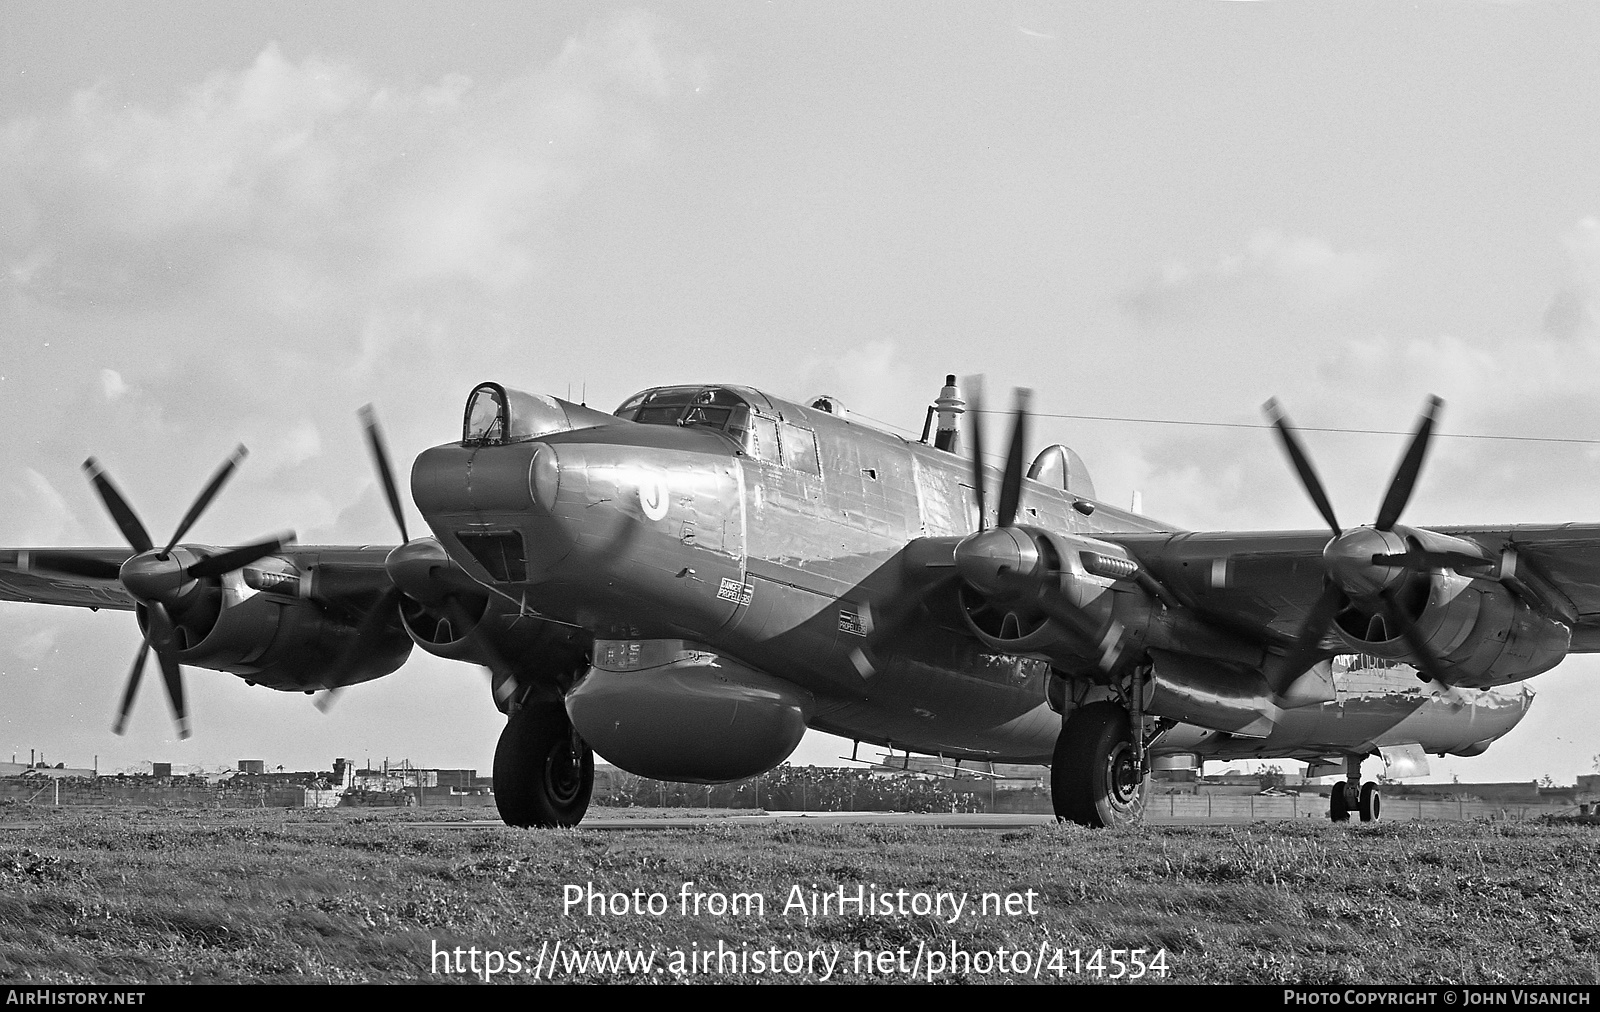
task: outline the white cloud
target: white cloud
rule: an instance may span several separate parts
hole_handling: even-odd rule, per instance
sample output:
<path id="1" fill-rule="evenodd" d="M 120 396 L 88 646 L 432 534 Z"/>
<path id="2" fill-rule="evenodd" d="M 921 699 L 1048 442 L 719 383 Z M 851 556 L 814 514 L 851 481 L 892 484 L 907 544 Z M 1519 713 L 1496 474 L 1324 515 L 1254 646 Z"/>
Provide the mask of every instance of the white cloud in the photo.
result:
<path id="1" fill-rule="evenodd" d="M 1242 253 L 1230 254 L 1198 267 L 1180 262 L 1170 263 L 1122 298 L 1123 308 L 1138 320 L 1149 324 L 1236 317 L 1264 310 L 1320 310 L 1372 289 L 1384 271 L 1384 258 L 1370 253 L 1336 251 L 1324 240 L 1307 237 L 1291 237 L 1273 230 L 1261 230 L 1252 235 Z"/>
<path id="2" fill-rule="evenodd" d="M 900 426 L 904 432 L 913 421 L 906 413 L 919 403 L 930 403 L 938 394 L 938 388 L 929 386 L 934 377 L 914 373 L 912 365 L 903 360 L 892 341 L 867 340 L 836 352 L 807 358 L 783 385 L 773 389 L 774 394 L 800 399 L 826 394 L 837 397 L 848 410 Z M 798 377 L 798 388 L 791 388 Z"/>
<path id="3" fill-rule="evenodd" d="M 1569 340 L 1600 333 L 1600 219 L 1591 216 L 1580 220 L 1562 240 L 1567 254 L 1568 282 L 1558 290 L 1547 308 L 1543 322 L 1546 333 L 1558 338 Z"/>
<path id="4" fill-rule="evenodd" d="M 6 471 L 47 474 L 84 513 L 93 540 L 106 541 L 103 512 L 74 469 L 88 452 L 105 459 L 152 530 L 166 530 L 232 445 L 243 441 L 254 451 L 226 499 L 209 512 L 201 535 L 220 542 L 283 526 L 327 526 L 371 478 L 353 411 L 367 399 L 406 407 L 389 415 L 397 448 L 425 447 L 490 363 L 520 362 L 542 298 L 540 281 L 556 216 L 584 189 L 651 156 L 662 105 L 693 93 L 703 74 L 649 15 L 604 20 L 502 80 L 444 74 L 426 82 L 381 79 L 337 58 L 292 55 L 270 44 L 247 66 L 219 71 L 166 103 L 129 103 L 108 86 L 86 89 L 53 112 L 0 124 L 0 321 L 6 332 L 52 338 L 21 343 L 4 371 L 15 385 L 5 406 L 16 419 L 50 417 L 59 401 L 79 402 L 82 411 L 0 452 Z M 11 541 L 49 541 L 75 532 L 31 519 L 32 491 L 0 486 L 0 519 Z"/>
<path id="5" fill-rule="evenodd" d="M 83 91 L 57 116 L 13 122 L 0 135 L 0 176 L 11 180 L 0 194 L 0 246 L 12 282 L 36 298 L 72 302 L 157 304 L 239 272 L 263 282 L 261 297 L 296 304 L 321 291 L 339 297 L 442 279 L 462 279 L 494 289 L 525 283 L 536 273 L 538 222 L 595 173 L 647 151 L 652 139 L 647 109 L 696 79 L 696 65 L 661 50 L 651 21 L 642 17 L 615 22 L 569 43 L 548 65 L 496 84 L 481 84 L 452 73 L 420 88 L 375 81 L 345 63 L 314 57 L 293 61 L 271 44 L 244 70 L 218 73 L 165 110 L 129 105 L 105 87 Z"/>
<path id="6" fill-rule="evenodd" d="M 119 373 L 111 369 L 102 369 L 100 375 L 102 392 L 105 400 L 110 401 L 116 400 L 125 394 L 130 389 Z"/>
<path id="7" fill-rule="evenodd" d="M 17 544 L 43 546 L 61 544 L 82 540 L 83 532 L 74 511 L 52 482 L 38 470 L 29 467 L 22 470 L 21 481 L 12 480 L 0 485 L 0 507 L 9 519 L 7 529 Z"/>

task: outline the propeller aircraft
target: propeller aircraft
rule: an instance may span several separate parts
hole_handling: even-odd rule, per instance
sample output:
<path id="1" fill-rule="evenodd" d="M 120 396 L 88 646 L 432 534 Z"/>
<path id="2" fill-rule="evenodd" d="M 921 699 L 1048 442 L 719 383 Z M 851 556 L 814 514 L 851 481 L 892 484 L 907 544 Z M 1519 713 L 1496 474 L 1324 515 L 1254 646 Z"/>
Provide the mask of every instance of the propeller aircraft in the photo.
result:
<path id="1" fill-rule="evenodd" d="M 1202 759 L 1297 758 L 1344 777 L 1330 795 L 1330 818 L 1378 818 L 1382 797 L 1360 770 L 1369 757 L 1414 763 L 1428 754 L 1477 755 L 1522 719 L 1532 695 L 1518 684 L 1576 652 L 1600 651 L 1600 525 L 1419 528 L 1399 522 L 1420 475 L 1441 402 L 1429 401 L 1373 523 L 1344 529 L 1291 423 L 1274 401 L 1267 415 L 1328 531 L 1192 533 L 1100 501 L 1078 455 L 1054 444 L 1027 461 L 1027 394 L 1019 392 L 1002 468 L 984 462 L 979 392 L 968 403 L 953 375 L 928 411 L 920 441 L 878 430 L 827 396 L 801 405 L 736 385 L 687 385 L 646 389 L 611 413 L 486 382 L 470 391 L 459 436 L 416 457 L 409 488 L 432 536 L 413 538 L 403 521 L 399 488 L 376 417 L 364 411 L 367 441 L 402 543 L 395 546 L 298 546 L 288 534 L 229 549 L 181 541 L 244 457 L 229 457 L 161 548 L 99 463 L 84 466 L 128 547 L 0 549 L 0 599 L 135 611 L 142 637 L 114 726 L 124 728 L 149 651 L 155 651 L 180 734 L 189 733 L 180 666 L 210 667 L 280 691 L 333 691 L 396 671 L 414 648 L 488 668 L 495 705 L 508 716 L 493 761 L 496 803 L 514 826 L 575 826 L 589 806 L 595 753 L 638 776 L 706 784 L 746 778 L 784 762 L 808 728 L 945 760 L 1050 763 L 1056 816 L 1095 827 L 1139 821 L 1153 767 Z"/>

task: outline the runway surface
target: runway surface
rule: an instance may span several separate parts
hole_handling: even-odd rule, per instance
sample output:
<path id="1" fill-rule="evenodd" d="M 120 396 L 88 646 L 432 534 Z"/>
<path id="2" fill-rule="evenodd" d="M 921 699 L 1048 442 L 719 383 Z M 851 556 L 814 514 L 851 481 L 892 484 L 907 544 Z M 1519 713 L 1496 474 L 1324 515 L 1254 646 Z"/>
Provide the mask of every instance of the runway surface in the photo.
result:
<path id="1" fill-rule="evenodd" d="M 585 819 L 577 828 L 585 830 L 663 830 L 703 828 L 709 826 L 744 826 L 803 825 L 821 826 L 850 825 L 914 826 L 930 828 L 1001 831 L 1056 825 L 1056 818 L 1046 814 L 935 813 L 923 814 L 884 812 L 769 812 L 746 815 L 687 817 L 600 817 Z M 1212 818 L 1146 817 L 1146 825 L 1179 826 L 1234 825 L 1253 821 L 1245 818 L 1223 816 Z M 497 819 L 456 822 L 413 822 L 404 824 L 418 828 L 480 828 L 501 826 Z"/>

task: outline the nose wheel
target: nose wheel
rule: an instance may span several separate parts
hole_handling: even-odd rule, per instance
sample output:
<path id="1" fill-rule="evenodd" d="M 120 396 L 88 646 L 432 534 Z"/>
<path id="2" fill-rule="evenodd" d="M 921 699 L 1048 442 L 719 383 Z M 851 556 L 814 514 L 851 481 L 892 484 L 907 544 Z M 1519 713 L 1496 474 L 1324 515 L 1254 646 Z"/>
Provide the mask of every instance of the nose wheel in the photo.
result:
<path id="1" fill-rule="evenodd" d="M 511 826 L 541 828 L 571 827 L 577 825 L 587 810 L 594 784 L 593 752 L 574 731 L 562 702 L 529 703 L 511 714 L 499 740 L 494 761 L 494 789 L 497 807 L 504 822 Z"/>

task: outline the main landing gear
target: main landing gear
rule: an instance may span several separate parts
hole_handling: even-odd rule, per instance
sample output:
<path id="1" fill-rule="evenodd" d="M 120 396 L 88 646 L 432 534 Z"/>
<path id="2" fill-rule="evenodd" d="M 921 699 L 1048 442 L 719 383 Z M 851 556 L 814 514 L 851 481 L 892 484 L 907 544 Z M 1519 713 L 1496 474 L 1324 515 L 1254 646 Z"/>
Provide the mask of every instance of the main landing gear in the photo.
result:
<path id="1" fill-rule="evenodd" d="M 1052 800 L 1056 818 L 1098 828 L 1134 825 L 1142 820 L 1149 780 L 1142 772 L 1127 710 L 1114 702 L 1097 702 L 1073 709 L 1065 720 L 1054 751 L 1052 767 Z"/>
<path id="2" fill-rule="evenodd" d="M 512 712 L 498 742 L 494 763 L 494 790 L 497 807 L 504 822 L 511 826 L 547 828 L 576 826 L 587 810 L 593 789 L 594 771 L 593 753 L 573 729 L 562 701 L 531 702 Z"/>
<path id="3" fill-rule="evenodd" d="M 1346 757 L 1347 779 L 1334 785 L 1330 793 L 1330 819 L 1334 822 L 1346 822 L 1352 812 L 1358 813 L 1361 822 L 1375 822 L 1380 818 L 1382 801 L 1378 783 L 1371 781 L 1361 784 L 1360 773 L 1363 756 L 1351 755 Z"/>

